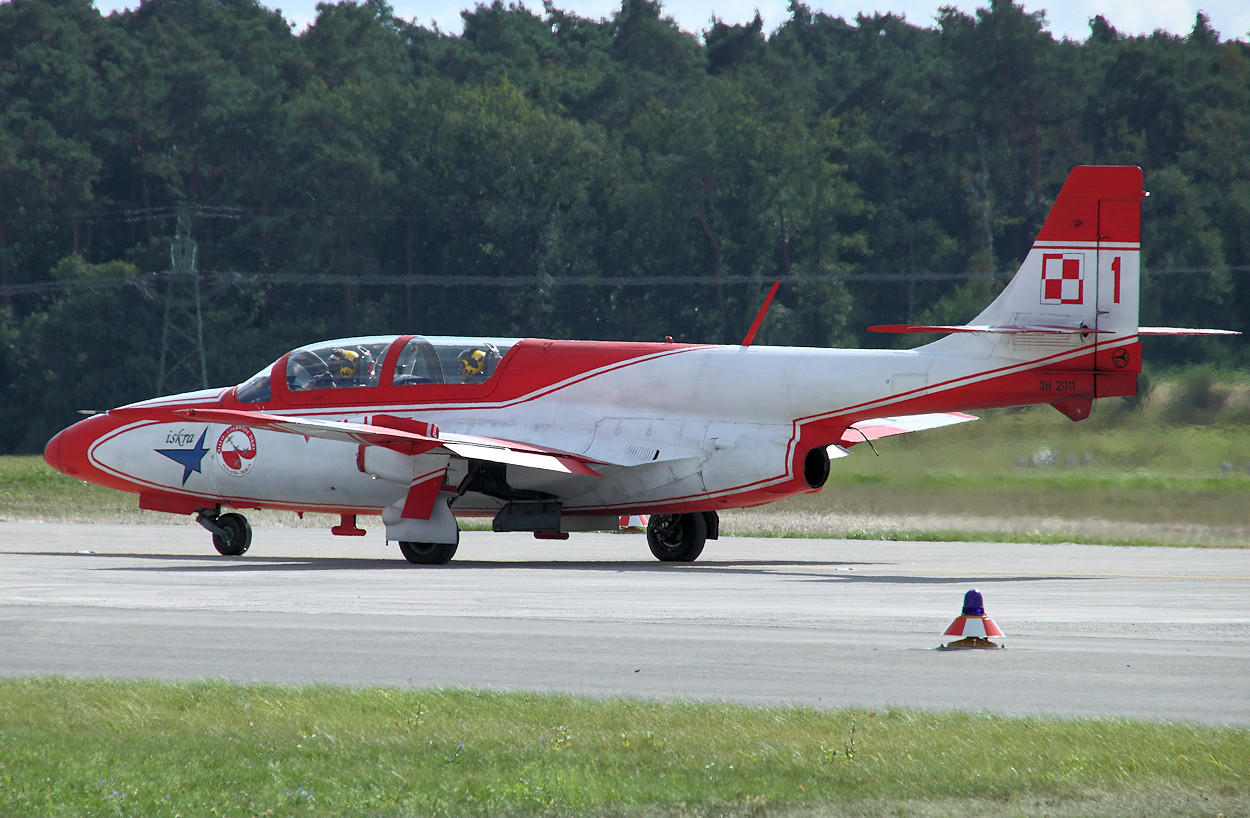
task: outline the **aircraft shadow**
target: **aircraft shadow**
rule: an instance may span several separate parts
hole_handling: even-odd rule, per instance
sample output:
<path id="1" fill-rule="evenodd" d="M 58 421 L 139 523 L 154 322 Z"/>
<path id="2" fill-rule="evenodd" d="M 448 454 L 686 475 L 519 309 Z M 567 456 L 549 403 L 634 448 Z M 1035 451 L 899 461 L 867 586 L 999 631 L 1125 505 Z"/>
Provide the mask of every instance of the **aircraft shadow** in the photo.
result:
<path id="1" fill-rule="evenodd" d="M 140 561 L 139 565 L 113 566 L 104 570 L 123 572 L 186 573 L 286 573 L 361 570 L 439 571 L 523 570 L 666 574 L 670 573 L 768 575 L 802 582 L 904 584 L 990 584 L 1088 579 L 1094 578 L 1069 575 L 1006 575 L 979 574 L 974 576 L 906 574 L 860 574 L 856 569 L 889 569 L 889 563 L 806 560 L 702 560 L 696 563 L 664 563 L 648 561 L 609 561 L 533 560 L 511 561 L 453 560 L 445 565 L 425 566 L 412 565 L 397 557 L 311 557 L 243 556 L 150 554 L 129 552 L 81 553 L 51 551 L 22 553 L 36 556 L 63 557 L 109 561 L 122 560 Z M 825 575 L 800 570 L 805 569 L 833 568 L 835 572 Z"/>

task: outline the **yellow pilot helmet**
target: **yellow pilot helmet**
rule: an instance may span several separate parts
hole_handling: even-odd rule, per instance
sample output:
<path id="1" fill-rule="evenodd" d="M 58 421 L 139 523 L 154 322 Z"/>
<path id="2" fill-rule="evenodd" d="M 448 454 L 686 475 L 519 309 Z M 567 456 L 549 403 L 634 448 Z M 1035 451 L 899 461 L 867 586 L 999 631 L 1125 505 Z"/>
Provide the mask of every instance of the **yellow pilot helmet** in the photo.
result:
<path id="1" fill-rule="evenodd" d="M 329 363 L 331 374 L 337 382 L 354 379 L 357 375 L 357 371 L 360 357 L 358 352 L 337 348 L 332 351 Z"/>
<path id="2" fill-rule="evenodd" d="M 487 351 L 476 348 L 463 350 L 458 357 L 459 365 L 459 373 L 461 377 L 477 377 L 484 374 L 488 358 Z"/>

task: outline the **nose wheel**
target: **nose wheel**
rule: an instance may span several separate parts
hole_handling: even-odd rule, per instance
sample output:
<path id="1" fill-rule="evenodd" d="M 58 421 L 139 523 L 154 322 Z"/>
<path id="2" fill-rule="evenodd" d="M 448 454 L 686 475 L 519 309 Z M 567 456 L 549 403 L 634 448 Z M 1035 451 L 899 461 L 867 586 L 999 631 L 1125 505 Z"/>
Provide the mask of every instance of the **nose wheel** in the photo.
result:
<path id="1" fill-rule="evenodd" d="M 238 513 L 212 514 L 201 512 L 197 517 L 197 522 L 211 533 L 214 546 L 222 556 L 239 556 L 245 553 L 250 546 L 252 531 L 250 524 L 244 516 Z"/>
<path id="2" fill-rule="evenodd" d="M 458 543 L 444 544 L 409 542 L 400 541 L 399 546 L 402 554 L 409 563 L 423 565 L 432 565 L 445 564 L 451 560 L 457 549 Z"/>

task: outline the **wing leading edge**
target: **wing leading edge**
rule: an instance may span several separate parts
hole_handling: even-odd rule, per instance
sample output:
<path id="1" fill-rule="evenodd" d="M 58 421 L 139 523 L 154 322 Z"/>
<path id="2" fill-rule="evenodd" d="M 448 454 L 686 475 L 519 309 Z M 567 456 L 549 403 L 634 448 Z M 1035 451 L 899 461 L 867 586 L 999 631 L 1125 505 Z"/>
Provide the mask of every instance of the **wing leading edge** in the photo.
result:
<path id="1" fill-rule="evenodd" d="M 257 429 L 386 448 L 409 455 L 438 451 L 462 458 L 482 460 L 523 467 L 595 477 L 601 476 L 590 465 L 604 465 L 597 461 L 560 451 L 518 442 L 460 434 L 443 434 L 433 425 L 394 416 L 379 415 L 369 424 L 288 416 L 240 410 L 201 408 L 175 410 L 176 415 L 192 420 L 248 426 Z"/>

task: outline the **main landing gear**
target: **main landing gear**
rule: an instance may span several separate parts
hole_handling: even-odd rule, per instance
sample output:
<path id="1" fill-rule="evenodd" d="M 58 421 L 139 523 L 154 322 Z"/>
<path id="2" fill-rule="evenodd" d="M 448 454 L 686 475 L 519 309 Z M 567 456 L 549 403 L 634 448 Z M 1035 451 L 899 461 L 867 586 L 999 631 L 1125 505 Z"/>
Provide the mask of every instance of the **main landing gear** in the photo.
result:
<path id="1" fill-rule="evenodd" d="M 716 539 L 718 535 L 718 517 L 714 512 L 651 515 L 646 534 L 650 550 L 657 559 L 664 562 L 693 562 L 701 554 L 707 539 Z"/>
<path id="2" fill-rule="evenodd" d="M 234 512 L 222 514 L 215 510 L 200 510 L 197 514 L 196 521 L 212 534 L 213 544 L 219 553 L 226 556 L 240 556 L 249 549 L 252 537 L 252 529 L 245 516 Z"/>
<path id="3" fill-rule="evenodd" d="M 651 515 L 646 531 L 647 541 L 653 555 L 662 562 L 693 562 L 699 557 L 707 540 L 718 538 L 719 521 L 715 511 L 677 514 Z M 219 553 L 226 556 L 240 556 L 248 551 L 252 539 L 252 528 L 245 516 L 234 512 L 222 513 L 216 509 L 200 509 L 195 521 L 211 533 L 214 546 Z M 435 543 L 399 541 L 400 552 L 409 563 L 419 565 L 439 565 L 448 563 L 457 552 L 459 535 L 457 530 L 455 543 Z"/>

